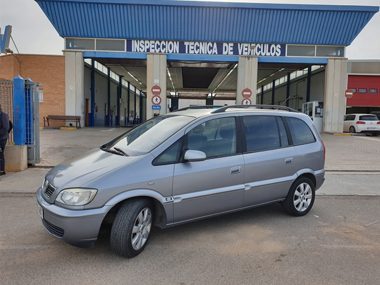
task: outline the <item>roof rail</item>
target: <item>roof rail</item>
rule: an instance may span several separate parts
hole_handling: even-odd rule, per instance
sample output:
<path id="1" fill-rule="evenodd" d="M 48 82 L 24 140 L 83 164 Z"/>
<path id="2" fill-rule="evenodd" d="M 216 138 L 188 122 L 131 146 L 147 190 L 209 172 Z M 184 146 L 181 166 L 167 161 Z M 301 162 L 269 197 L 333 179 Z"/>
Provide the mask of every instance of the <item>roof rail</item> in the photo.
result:
<path id="1" fill-rule="evenodd" d="M 232 108 L 249 108 L 266 109 L 285 110 L 291 112 L 298 112 L 298 111 L 292 108 L 286 106 L 278 105 L 228 105 L 230 106 L 225 106 L 218 109 L 212 112 L 213 113 L 220 113 L 225 112 L 227 109 Z"/>
<path id="2" fill-rule="evenodd" d="M 173 112 L 175 112 L 182 111 L 190 109 L 211 109 L 224 107 L 221 105 L 202 105 L 200 106 L 190 106 L 179 109 Z"/>

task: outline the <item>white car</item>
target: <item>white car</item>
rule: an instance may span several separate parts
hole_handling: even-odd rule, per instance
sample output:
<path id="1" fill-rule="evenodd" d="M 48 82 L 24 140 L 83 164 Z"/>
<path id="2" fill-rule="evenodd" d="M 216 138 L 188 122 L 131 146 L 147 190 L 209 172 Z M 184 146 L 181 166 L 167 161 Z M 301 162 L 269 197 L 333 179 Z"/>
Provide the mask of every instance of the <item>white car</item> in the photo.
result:
<path id="1" fill-rule="evenodd" d="M 347 114 L 344 118 L 344 125 L 343 130 L 344 132 L 357 133 L 362 133 L 371 134 L 374 136 L 378 136 L 380 133 L 380 122 L 376 115 L 372 114 Z"/>

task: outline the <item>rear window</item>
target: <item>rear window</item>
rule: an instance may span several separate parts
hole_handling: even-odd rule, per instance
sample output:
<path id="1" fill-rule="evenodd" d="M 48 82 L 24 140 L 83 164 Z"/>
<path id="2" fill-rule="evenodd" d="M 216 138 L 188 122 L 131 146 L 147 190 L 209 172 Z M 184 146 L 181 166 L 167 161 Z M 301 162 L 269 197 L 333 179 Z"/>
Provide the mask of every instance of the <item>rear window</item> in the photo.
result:
<path id="1" fill-rule="evenodd" d="M 361 115 L 363 116 L 359 116 L 359 120 L 368 121 L 378 121 L 378 120 L 377 116 L 373 115 Z"/>
<path id="2" fill-rule="evenodd" d="M 296 118 L 286 118 L 291 134 L 292 139 L 293 141 L 293 145 L 299 145 L 311 143 L 315 142 L 316 140 L 311 129 L 309 127 L 303 120 Z"/>

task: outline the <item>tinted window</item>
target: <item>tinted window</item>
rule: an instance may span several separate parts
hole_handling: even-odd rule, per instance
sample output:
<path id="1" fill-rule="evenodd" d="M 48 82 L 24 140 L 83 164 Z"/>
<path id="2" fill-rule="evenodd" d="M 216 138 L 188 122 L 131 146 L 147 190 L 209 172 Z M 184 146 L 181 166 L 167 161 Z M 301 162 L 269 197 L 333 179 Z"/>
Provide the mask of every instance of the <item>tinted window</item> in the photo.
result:
<path id="1" fill-rule="evenodd" d="M 378 93 L 378 90 L 376 89 L 369 89 L 369 93 Z"/>
<path id="2" fill-rule="evenodd" d="M 248 152 L 257 151 L 261 151 L 265 150 L 278 148 L 282 146 L 288 145 L 285 129 L 281 120 L 282 126 L 279 131 L 276 117 L 272 116 L 248 116 L 243 118 L 245 128 L 246 132 L 246 143 Z"/>
<path id="3" fill-rule="evenodd" d="M 287 122 L 289 126 L 294 146 L 295 145 L 299 145 L 304 144 L 311 143 L 316 141 L 314 136 L 311 130 L 307 124 L 302 120 L 295 118 L 286 118 Z"/>
<path id="4" fill-rule="evenodd" d="M 355 120 L 355 115 L 347 115 L 344 120 L 345 121 L 350 121 Z"/>
<path id="5" fill-rule="evenodd" d="M 367 93 L 367 89 L 363 88 L 359 88 L 358 92 L 359 90 L 359 93 Z"/>
<path id="6" fill-rule="evenodd" d="M 372 121 L 378 121 L 378 120 L 377 116 L 373 115 L 372 116 L 370 115 L 361 115 L 363 116 L 359 116 L 359 120 Z"/>
<path id="7" fill-rule="evenodd" d="M 201 151 L 205 153 L 207 157 L 211 157 L 228 155 L 236 153 L 236 126 L 234 117 L 230 117 L 228 118 L 224 118 L 211 120 L 201 124 L 192 129 L 188 134 L 187 148 L 193 150 L 197 150 Z"/>
<path id="8" fill-rule="evenodd" d="M 182 139 L 180 139 L 167 149 L 160 155 L 156 158 L 153 164 L 156 165 L 160 165 L 177 163 L 179 160 L 180 153 L 181 149 L 181 145 Z"/>

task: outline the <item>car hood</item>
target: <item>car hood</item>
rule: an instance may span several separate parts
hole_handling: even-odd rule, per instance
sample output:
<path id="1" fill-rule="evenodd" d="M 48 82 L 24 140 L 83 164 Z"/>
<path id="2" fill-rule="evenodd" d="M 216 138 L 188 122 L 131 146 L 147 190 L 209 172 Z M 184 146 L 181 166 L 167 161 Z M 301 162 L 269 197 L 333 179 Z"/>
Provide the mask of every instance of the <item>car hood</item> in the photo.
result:
<path id="1" fill-rule="evenodd" d="M 66 188 L 80 187 L 88 183 L 94 179 L 104 175 L 109 172 L 120 167 L 130 164 L 139 158 L 139 156 L 130 156 L 132 157 L 123 156 L 107 152 L 100 149 L 93 149 L 76 158 L 63 162 L 65 163 L 60 164 L 49 171 L 46 177 L 51 184 L 59 191 Z"/>

